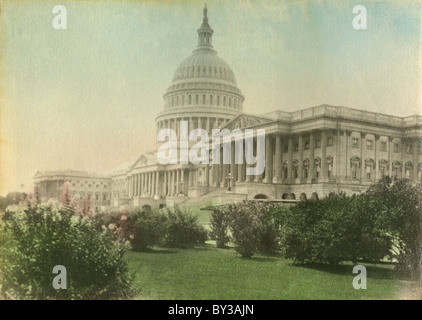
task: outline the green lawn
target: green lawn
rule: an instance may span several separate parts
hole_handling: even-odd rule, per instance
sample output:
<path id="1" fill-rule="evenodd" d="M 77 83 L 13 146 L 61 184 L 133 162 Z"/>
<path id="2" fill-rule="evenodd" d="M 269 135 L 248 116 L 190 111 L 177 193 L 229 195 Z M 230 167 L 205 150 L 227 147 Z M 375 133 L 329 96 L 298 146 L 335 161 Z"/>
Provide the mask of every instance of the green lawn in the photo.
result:
<path id="1" fill-rule="evenodd" d="M 169 249 L 157 248 L 153 251 L 144 253 L 128 252 L 126 256 L 131 271 L 136 273 L 135 286 L 141 290 L 137 298 L 142 299 L 293 299 L 392 299 L 397 298 L 397 291 L 403 284 L 395 278 L 391 266 L 365 264 L 368 273 L 367 290 L 355 290 L 352 285 L 353 278 L 357 275 L 352 274 L 353 264 L 342 264 L 333 268 L 328 266 L 305 267 L 293 265 L 291 260 L 287 260 L 280 257 L 256 256 L 249 260 L 243 259 L 232 249 L 218 249 L 212 244 L 207 244 L 193 249 Z"/>

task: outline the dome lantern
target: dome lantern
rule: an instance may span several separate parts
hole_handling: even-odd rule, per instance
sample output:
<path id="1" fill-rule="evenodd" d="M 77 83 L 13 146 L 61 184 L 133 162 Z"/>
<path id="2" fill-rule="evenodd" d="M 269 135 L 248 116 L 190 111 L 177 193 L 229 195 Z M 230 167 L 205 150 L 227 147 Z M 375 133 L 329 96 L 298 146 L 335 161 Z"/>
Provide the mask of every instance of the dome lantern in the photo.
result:
<path id="1" fill-rule="evenodd" d="M 205 6 L 203 10 L 203 22 L 199 29 L 197 30 L 198 34 L 198 49 L 201 48 L 205 48 L 212 49 L 212 37 L 213 31 L 208 22 L 207 11 L 207 7 L 205 3 Z"/>

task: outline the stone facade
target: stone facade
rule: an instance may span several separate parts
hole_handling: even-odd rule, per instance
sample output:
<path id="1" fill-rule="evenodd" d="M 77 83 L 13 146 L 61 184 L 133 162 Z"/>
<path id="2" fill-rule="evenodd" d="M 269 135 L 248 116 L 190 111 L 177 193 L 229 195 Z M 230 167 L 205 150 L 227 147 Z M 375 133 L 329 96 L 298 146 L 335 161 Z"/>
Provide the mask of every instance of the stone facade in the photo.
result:
<path id="1" fill-rule="evenodd" d="M 187 121 L 190 129 L 202 128 L 210 134 L 212 129 L 265 129 L 265 172 L 259 176 L 246 176 L 246 163 L 235 164 L 233 142 L 231 164 L 210 164 L 206 165 L 178 164 L 161 165 L 157 160 L 157 150 L 141 155 L 135 162 L 122 167 L 108 175 L 96 178 L 92 175 L 82 176 L 57 177 L 38 175 L 34 180 L 46 189 L 46 196 L 59 194 L 61 181 L 69 181 L 70 185 L 83 181 L 85 186 L 71 191 L 80 194 L 100 195 L 102 200 L 97 204 L 118 207 L 122 205 L 160 207 L 170 204 L 208 197 L 239 199 L 263 198 L 275 200 L 326 195 L 331 192 L 359 193 L 367 189 L 369 185 L 386 175 L 396 178 L 408 178 L 416 183 L 421 183 L 422 161 L 421 149 L 422 116 L 398 117 L 338 106 L 322 105 L 289 113 L 282 110 L 260 115 L 251 115 L 243 113 L 244 96 L 237 86 L 234 74 L 228 64 L 218 57 L 212 46 L 213 31 L 208 23 L 207 10 L 204 9 L 203 23 L 198 30 L 198 45 L 193 54 L 182 62 L 175 72 L 172 83 L 164 95 L 164 110 L 156 116 L 156 131 L 166 128 L 179 132 L 180 121 Z M 92 185 L 100 184 L 100 189 L 85 187 L 90 180 Z M 231 191 L 227 193 L 230 182 Z"/>

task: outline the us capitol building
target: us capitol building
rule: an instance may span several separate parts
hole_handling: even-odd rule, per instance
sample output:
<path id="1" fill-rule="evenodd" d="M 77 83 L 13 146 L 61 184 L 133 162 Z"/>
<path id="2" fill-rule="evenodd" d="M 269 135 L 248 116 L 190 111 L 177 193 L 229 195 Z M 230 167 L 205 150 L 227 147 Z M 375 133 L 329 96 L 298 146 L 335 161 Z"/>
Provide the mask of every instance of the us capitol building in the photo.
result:
<path id="1" fill-rule="evenodd" d="M 422 117 L 417 115 L 406 117 L 398 117 L 338 106 L 321 105 L 289 113 L 281 110 L 259 115 L 244 114 L 242 105 L 245 97 L 237 86 L 234 74 L 229 65 L 213 50 L 212 41 L 213 31 L 208 22 L 207 11 L 205 7 L 202 26 L 198 29 L 198 45 L 191 55 L 183 61 L 175 71 L 171 85 L 164 94 L 164 110 L 156 116 L 156 129 L 170 128 L 179 132 L 180 120 L 188 121 L 189 129 L 202 128 L 210 133 L 213 128 L 242 129 L 265 129 L 265 172 L 258 176 L 246 176 L 246 164 L 236 164 L 232 153 L 232 164 L 172 164 L 162 165 L 157 160 L 158 144 L 155 151 L 141 155 L 134 163 L 125 164 L 108 174 L 100 175 L 76 171 L 55 171 L 37 172 L 33 179 L 42 198 L 58 198 L 66 184 L 72 197 L 89 199 L 92 209 L 97 211 L 112 207 L 130 206 L 141 207 L 161 207 L 183 202 L 188 203 L 240 201 L 244 199 L 267 199 L 274 200 L 307 198 L 326 195 L 331 192 L 360 193 L 382 176 L 388 175 L 393 178 L 408 178 L 416 183 L 421 181 L 422 163 L 421 137 L 422 133 Z"/>

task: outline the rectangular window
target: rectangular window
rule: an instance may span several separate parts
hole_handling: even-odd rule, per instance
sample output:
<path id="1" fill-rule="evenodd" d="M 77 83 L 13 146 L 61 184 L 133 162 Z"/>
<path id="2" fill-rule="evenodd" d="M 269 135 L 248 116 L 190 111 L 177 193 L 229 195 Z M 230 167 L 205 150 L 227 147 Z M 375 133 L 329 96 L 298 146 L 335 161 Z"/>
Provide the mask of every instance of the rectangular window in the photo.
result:
<path id="1" fill-rule="evenodd" d="M 373 141 L 371 140 L 366 140 L 366 145 L 368 150 L 372 150 L 373 148 Z"/>
<path id="2" fill-rule="evenodd" d="M 311 149 L 310 148 L 310 144 L 309 141 L 306 141 L 304 145 L 304 149 L 307 150 Z"/>
<path id="3" fill-rule="evenodd" d="M 352 165 L 351 175 L 353 179 L 356 179 L 357 177 L 357 165 L 355 164 Z"/>
<path id="4" fill-rule="evenodd" d="M 333 137 L 332 139 L 331 137 L 327 139 L 327 145 L 328 147 L 333 146 Z"/>
<path id="5" fill-rule="evenodd" d="M 294 151 L 296 151 L 296 153 L 299 149 L 299 145 L 300 144 L 296 143 L 294 145 Z"/>
<path id="6" fill-rule="evenodd" d="M 107 198 L 106 194 L 103 195 L 103 200 L 105 201 Z"/>
<path id="7" fill-rule="evenodd" d="M 357 138 L 353 138 L 352 141 L 352 146 L 355 147 L 359 147 L 359 139 Z"/>
<path id="8" fill-rule="evenodd" d="M 287 153 L 288 151 L 288 145 L 284 145 L 284 153 Z"/>
<path id="9" fill-rule="evenodd" d="M 321 140 L 317 139 L 315 141 L 315 148 L 321 148 Z"/>
<path id="10" fill-rule="evenodd" d="M 387 142 L 383 141 L 382 141 L 380 146 L 380 150 L 385 152 L 386 150 L 387 152 Z"/>
<path id="11" fill-rule="evenodd" d="M 398 143 L 394 143 L 394 151 L 395 153 L 399 153 L 399 144 Z"/>

